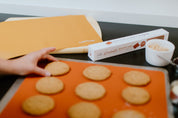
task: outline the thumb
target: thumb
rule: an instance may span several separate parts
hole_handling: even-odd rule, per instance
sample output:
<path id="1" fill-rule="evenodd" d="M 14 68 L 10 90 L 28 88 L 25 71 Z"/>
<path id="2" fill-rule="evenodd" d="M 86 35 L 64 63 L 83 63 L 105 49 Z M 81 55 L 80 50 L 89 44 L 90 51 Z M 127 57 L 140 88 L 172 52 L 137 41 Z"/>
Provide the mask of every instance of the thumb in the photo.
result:
<path id="1" fill-rule="evenodd" d="M 35 68 L 33 73 L 38 74 L 36 75 L 47 76 L 51 76 L 51 73 L 46 70 L 39 67 L 37 67 Z"/>

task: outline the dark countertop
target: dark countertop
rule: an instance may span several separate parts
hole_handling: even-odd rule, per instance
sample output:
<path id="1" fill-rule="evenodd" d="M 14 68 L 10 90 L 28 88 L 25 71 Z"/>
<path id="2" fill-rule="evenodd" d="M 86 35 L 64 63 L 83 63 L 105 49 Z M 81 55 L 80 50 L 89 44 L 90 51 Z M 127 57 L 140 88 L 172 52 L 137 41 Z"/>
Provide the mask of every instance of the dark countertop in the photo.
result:
<path id="1" fill-rule="evenodd" d="M 150 31 L 156 29 L 162 28 L 168 31 L 169 33 L 169 39 L 167 39 L 173 43 L 174 43 L 175 47 L 177 47 L 178 45 L 178 28 L 160 27 L 151 26 L 135 25 L 127 24 L 113 23 L 103 22 L 99 22 L 100 27 L 102 32 L 102 38 L 104 41 L 117 38 L 145 32 Z M 105 59 L 99 61 L 104 62 L 106 62 L 124 64 L 134 65 L 145 66 L 149 66 L 153 67 L 146 62 L 145 57 L 145 49 L 140 49 L 142 50 L 139 50 L 127 53 L 112 57 Z M 0 99 L 2 98 L 9 88 L 14 82 L 18 77 L 19 76 L 7 75 L 2 75 L 4 76 L 0 76 Z M 88 54 L 56 54 L 58 55 L 54 55 L 54 56 L 62 58 L 67 58 L 83 60 L 90 60 L 87 55 Z M 174 75 L 174 70 L 172 66 L 171 65 L 167 65 L 169 66 L 161 67 L 165 69 L 169 72 L 169 76 L 170 82 L 171 82 L 176 79 L 178 79 L 178 77 L 175 73 Z M 10 17 L 25 17 L 24 15 L 4 14 L 0 13 L 0 23 Z M 177 118 L 178 116 L 178 107 L 174 106 L 175 114 L 175 118 Z M 175 51 L 173 57 L 178 57 L 178 49 L 175 49 Z"/>

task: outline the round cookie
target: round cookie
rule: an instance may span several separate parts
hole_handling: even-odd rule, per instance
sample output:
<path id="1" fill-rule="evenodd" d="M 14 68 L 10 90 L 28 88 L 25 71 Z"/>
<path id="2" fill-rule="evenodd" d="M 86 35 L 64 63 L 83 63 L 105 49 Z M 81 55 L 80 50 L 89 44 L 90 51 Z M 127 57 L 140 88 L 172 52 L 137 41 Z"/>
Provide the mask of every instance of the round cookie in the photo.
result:
<path id="1" fill-rule="evenodd" d="M 145 89 L 137 87 L 129 87 L 125 88 L 122 92 L 122 95 L 123 99 L 132 104 L 139 105 L 147 103 L 150 99 L 150 95 Z"/>
<path id="2" fill-rule="evenodd" d="M 71 118 L 100 118 L 101 114 L 101 112 L 99 108 L 95 104 L 87 102 L 81 102 L 77 103 L 70 107 L 68 111 L 68 116 Z"/>
<path id="3" fill-rule="evenodd" d="M 52 62 L 46 65 L 44 69 L 51 73 L 51 75 L 55 76 L 60 75 L 67 74 L 65 73 L 69 72 L 70 68 L 69 65 L 63 62 L 55 61 L 56 62 Z"/>
<path id="4" fill-rule="evenodd" d="M 34 95 L 36 96 L 32 96 L 28 98 L 23 102 L 22 106 L 22 110 L 26 113 L 31 115 L 35 115 L 39 116 L 37 115 L 42 115 L 47 113 L 53 109 L 55 105 L 55 103 L 53 99 L 51 97 L 42 95 Z"/>
<path id="5" fill-rule="evenodd" d="M 138 71 L 130 71 L 124 74 L 124 81 L 128 84 L 132 85 L 137 86 L 147 85 L 150 81 L 150 79 L 149 75 L 146 74 L 146 73 Z"/>
<path id="6" fill-rule="evenodd" d="M 114 118 L 146 118 L 144 114 L 138 111 L 134 110 L 124 110 L 117 112 L 111 117 Z"/>
<path id="7" fill-rule="evenodd" d="M 45 77 L 41 78 L 41 79 L 37 81 L 36 86 L 36 90 L 41 93 L 46 94 L 54 94 L 59 92 L 63 90 L 64 86 L 63 82 L 59 79 L 54 77 Z"/>
<path id="8" fill-rule="evenodd" d="M 90 66 L 84 69 L 83 74 L 86 78 L 93 80 L 99 81 L 100 80 L 104 80 L 108 78 L 111 74 L 111 71 L 107 68 L 103 66 L 100 66 L 96 65 L 94 66 Z"/>
<path id="9" fill-rule="evenodd" d="M 102 98 L 105 94 L 106 93 L 105 88 L 101 85 L 97 83 L 91 82 L 86 82 L 81 84 L 80 84 L 76 87 L 75 91 L 76 95 L 77 95 L 81 98 L 85 99 L 86 100 L 96 100 Z"/>

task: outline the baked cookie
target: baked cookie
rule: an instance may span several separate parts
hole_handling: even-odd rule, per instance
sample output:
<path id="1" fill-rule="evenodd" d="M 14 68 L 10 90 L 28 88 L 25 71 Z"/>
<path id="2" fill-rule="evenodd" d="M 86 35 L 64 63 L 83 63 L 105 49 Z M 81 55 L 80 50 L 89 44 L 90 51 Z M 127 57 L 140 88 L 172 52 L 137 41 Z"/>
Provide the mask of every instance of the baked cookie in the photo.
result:
<path id="1" fill-rule="evenodd" d="M 111 74 L 111 71 L 107 68 L 103 66 L 96 65 L 94 66 L 90 66 L 84 69 L 83 74 L 86 78 L 93 80 L 99 81 L 100 80 L 104 80 L 108 78 Z"/>
<path id="2" fill-rule="evenodd" d="M 134 110 L 124 110 L 117 112 L 111 117 L 114 118 L 146 118 L 144 114 L 138 111 Z"/>
<path id="3" fill-rule="evenodd" d="M 105 88 L 101 85 L 97 83 L 91 82 L 86 82 L 81 84 L 80 84 L 76 87 L 75 91 L 76 95 L 77 95 L 81 98 L 85 99 L 86 100 L 96 100 L 102 98 L 105 94 L 106 93 Z"/>
<path id="4" fill-rule="evenodd" d="M 69 65 L 63 62 L 55 61 L 56 62 L 52 62 L 46 65 L 44 69 L 51 73 L 52 76 L 62 75 L 67 73 L 67 71 L 68 73 L 70 69 Z"/>
<path id="5" fill-rule="evenodd" d="M 41 93 L 46 94 L 54 94 L 59 92 L 63 90 L 64 86 L 63 82 L 59 79 L 54 77 L 45 77 L 41 78 L 41 79 L 37 81 L 36 86 L 36 90 Z"/>
<path id="6" fill-rule="evenodd" d="M 150 81 L 150 79 L 149 75 L 143 72 L 137 71 L 130 71 L 124 74 L 124 80 L 127 84 L 137 86 L 147 85 Z"/>
<path id="7" fill-rule="evenodd" d="M 55 103 L 53 99 L 51 97 L 42 95 L 34 95 L 36 96 L 32 96 L 28 98 L 23 102 L 22 106 L 22 110 L 26 113 L 32 115 L 42 115 L 47 113 L 53 109 L 55 105 Z"/>
<path id="8" fill-rule="evenodd" d="M 123 99 L 127 101 L 128 103 L 132 104 L 139 105 L 147 103 L 150 99 L 150 95 L 145 89 L 138 87 L 129 87 L 125 88 L 122 92 L 122 95 Z"/>
<path id="9" fill-rule="evenodd" d="M 68 111 L 68 116 L 71 118 L 100 118 L 101 114 L 101 112 L 99 108 L 95 104 L 87 102 L 81 102 L 77 103 L 70 107 Z"/>

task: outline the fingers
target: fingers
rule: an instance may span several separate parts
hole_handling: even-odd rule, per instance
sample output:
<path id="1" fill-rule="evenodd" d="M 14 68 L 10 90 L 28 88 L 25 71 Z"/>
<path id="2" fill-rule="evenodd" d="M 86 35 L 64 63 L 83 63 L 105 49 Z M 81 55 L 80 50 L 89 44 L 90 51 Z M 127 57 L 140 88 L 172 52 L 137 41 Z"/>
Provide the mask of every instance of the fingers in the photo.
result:
<path id="1" fill-rule="evenodd" d="M 56 48 L 52 48 L 54 47 L 50 48 L 46 48 L 42 49 L 43 53 L 42 52 L 42 56 L 43 54 L 42 59 L 47 59 L 51 61 L 56 61 L 58 60 L 54 57 L 48 54 L 51 53 L 49 52 L 55 51 Z"/>
<path id="2" fill-rule="evenodd" d="M 51 61 L 58 61 L 56 58 L 50 55 L 46 55 L 42 58 L 45 59 L 47 59 Z"/>
<path id="3" fill-rule="evenodd" d="M 56 50 L 56 48 L 52 47 L 48 48 L 44 48 L 40 50 L 33 53 L 32 54 L 37 56 L 38 59 L 48 59 L 52 61 L 56 61 L 58 60 L 54 57 L 48 54 L 51 52 Z"/>
<path id="4" fill-rule="evenodd" d="M 54 47 L 51 47 L 43 49 L 46 50 L 46 54 L 47 54 L 56 50 L 56 48 Z"/>
<path id="5" fill-rule="evenodd" d="M 43 76 L 50 76 L 51 74 L 47 71 L 39 67 L 38 66 L 37 64 L 39 60 L 43 59 L 47 59 L 51 61 L 56 61 L 58 60 L 54 57 L 48 54 L 51 52 L 55 50 L 56 48 L 51 47 L 49 48 L 44 48 L 38 51 L 30 53 L 31 54 L 26 55 L 26 58 L 25 59 L 29 61 L 30 64 L 34 65 L 32 72 L 29 73 L 32 73 Z"/>
<path id="6" fill-rule="evenodd" d="M 39 75 L 44 76 L 48 76 L 46 77 L 51 76 L 51 75 L 52 74 L 47 71 L 39 67 L 37 67 L 35 68 L 33 73 Z"/>
<path id="7" fill-rule="evenodd" d="M 50 53 L 51 52 L 55 51 L 57 49 L 53 47 L 48 47 L 50 48 L 46 48 L 39 50 L 40 55 L 45 55 Z"/>

